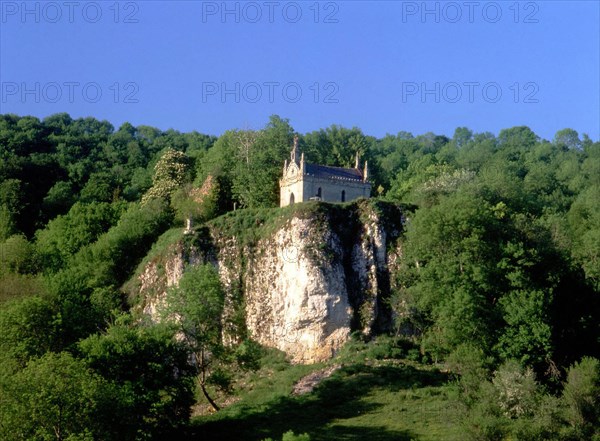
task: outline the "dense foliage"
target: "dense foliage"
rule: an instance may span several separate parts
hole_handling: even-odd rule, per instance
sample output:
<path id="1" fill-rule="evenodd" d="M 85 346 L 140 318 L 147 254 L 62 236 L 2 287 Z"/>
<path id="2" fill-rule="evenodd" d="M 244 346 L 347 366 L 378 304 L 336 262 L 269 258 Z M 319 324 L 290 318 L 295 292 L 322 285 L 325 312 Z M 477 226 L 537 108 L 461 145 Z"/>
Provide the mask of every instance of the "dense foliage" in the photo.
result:
<path id="1" fill-rule="evenodd" d="M 257 210 L 278 206 L 278 180 L 295 132 L 287 120 L 273 116 L 263 130 L 231 130 L 218 137 L 124 124 L 117 130 L 108 122 L 59 114 L 43 119 L 0 114 L 0 438 L 7 439 L 141 439 L 159 437 L 187 421 L 194 396 L 193 377 L 200 372 L 200 386 L 206 398 L 209 381 L 225 390 L 233 382 L 231 365 L 254 365 L 257 348 L 247 341 L 229 350 L 222 345 L 221 322 L 207 320 L 222 311 L 223 299 L 216 275 L 206 266 L 187 273 L 180 286 L 170 292 L 172 308 L 164 313 L 183 319 L 164 327 L 133 319 L 121 287 L 161 234 L 187 219 L 204 222 L 237 208 Z M 415 207 L 406 214 L 406 230 L 400 244 L 403 259 L 393 282 L 391 305 L 396 314 L 397 333 L 414 341 L 422 359 L 446 363 L 457 376 L 471 436 L 481 439 L 500 439 L 511 436 L 521 439 L 588 439 L 598 435 L 600 391 L 600 143 L 569 129 L 559 130 L 552 141 L 543 140 L 525 126 L 502 130 L 498 136 L 457 128 L 452 138 L 427 133 L 418 137 L 404 131 L 378 139 L 363 134 L 361 129 L 335 126 L 298 136 L 300 147 L 309 162 L 352 167 L 356 153 L 368 161 L 374 196 Z"/>

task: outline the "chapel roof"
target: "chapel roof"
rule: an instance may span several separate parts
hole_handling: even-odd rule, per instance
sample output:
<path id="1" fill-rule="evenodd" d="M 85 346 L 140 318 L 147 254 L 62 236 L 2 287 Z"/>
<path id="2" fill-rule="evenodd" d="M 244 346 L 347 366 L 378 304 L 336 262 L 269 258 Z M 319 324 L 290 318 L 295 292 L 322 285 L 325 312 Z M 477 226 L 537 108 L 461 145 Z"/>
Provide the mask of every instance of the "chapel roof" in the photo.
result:
<path id="1" fill-rule="evenodd" d="M 325 179 L 334 179 L 356 181 L 363 181 L 362 171 L 354 168 L 347 168 L 327 166 L 306 163 L 305 166 L 305 174 Z"/>

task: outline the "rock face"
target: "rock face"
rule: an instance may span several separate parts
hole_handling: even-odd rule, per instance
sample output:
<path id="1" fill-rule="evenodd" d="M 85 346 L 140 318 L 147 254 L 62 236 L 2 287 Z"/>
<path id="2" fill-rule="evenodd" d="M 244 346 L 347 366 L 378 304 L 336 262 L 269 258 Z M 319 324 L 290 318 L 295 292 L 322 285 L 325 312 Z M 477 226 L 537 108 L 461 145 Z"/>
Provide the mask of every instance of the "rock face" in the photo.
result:
<path id="1" fill-rule="evenodd" d="M 401 231 L 402 215 L 398 207 L 378 202 L 360 200 L 352 204 L 342 206 L 319 203 L 312 203 L 277 211 L 267 220 L 255 218 L 253 240 L 247 240 L 248 232 L 235 232 L 224 223 L 213 223 L 172 243 L 159 255 L 153 257 L 140 269 L 134 289 L 144 313 L 157 320 L 157 309 L 164 300 L 164 294 L 168 286 L 176 284 L 188 264 L 210 262 L 216 265 L 226 293 L 226 307 L 223 319 L 226 341 L 249 336 L 262 344 L 282 350 L 296 363 L 314 363 L 332 357 L 354 331 L 370 334 L 385 330 L 391 325 L 391 317 L 385 301 L 389 293 L 388 249 L 395 249 L 396 241 Z M 227 216 L 233 224 L 237 216 L 249 216 L 245 209 Z M 244 320 L 242 326 L 232 318 L 241 316 Z"/>

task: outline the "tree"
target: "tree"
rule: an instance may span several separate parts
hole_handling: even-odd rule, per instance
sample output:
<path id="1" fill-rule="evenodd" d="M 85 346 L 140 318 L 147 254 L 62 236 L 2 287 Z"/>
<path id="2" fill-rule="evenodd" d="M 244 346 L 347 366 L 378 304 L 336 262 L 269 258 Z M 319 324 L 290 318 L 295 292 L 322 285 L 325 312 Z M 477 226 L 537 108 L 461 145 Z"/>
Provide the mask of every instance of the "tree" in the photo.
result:
<path id="1" fill-rule="evenodd" d="M 117 176 L 109 171 L 100 171 L 91 174 L 87 182 L 80 192 L 80 200 L 83 202 L 112 202 L 118 200 L 121 184 Z"/>
<path id="2" fill-rule="evenodd" d="M 473 136 L 473 132 L 466 127 L 456 127 L 453 138 L 454 144 L 459 148 L 463 147 L 471 140 Z"/>
<path id="3" fill-rule="evenodd" d="M 232 181 L 232 190 L 242 204 L 247 207 L 272 207 L 278 205 L 279 197 L 278 181 L 280 177 L 284 159 L 288 156 L 293 134 L 293 130 L 287 119 L 282 119 L 277 116 L 271 116 L 268 123 L 264 129 L 258 132 L 248 131 L 240 131 L 236 132 L 238 151 L 234 177 Z"/>
<path id="4" fill-rule="evenodd" d="M 568 371 L 567 381 L 564 387 L 563 398 L 567 406 L 566 413 L 567 418 L 571 425 L 587 431 L 593 431 L 595 427 L 596 433 L 600 432 L 599 426 L 600 420 L 600 360 L 589 357 L 584 357 L 581 361 L 570 367 Z"/>
<path id="5" fill-rule="evenodd" d="M 570 226 L 572 241 L 571 251 L 574 257 L 580 264 L 584 271 L 586 276 L 593 284 L 596 288 L 600 287 L 600 207 L 598 203 L 600 196 L 600 185 L 595 184 L 590 186 L 581 192 L 575 201 L 571 206 L 567 215 Z"/>
<path id="6" fill-rule="evenodd" d="M 45 229 L 36 232 L 36 249 L 40 256 L 44 269 L 54 272 L 62 268 L 71 257 L 83 247 L 92 243 L 116 224 L 126 207 L 126 203 L 116 203 L 112 204 L 101 202 L 95 202 L 87 204 L 76 202 L 66 215 L 61 215 L 49 222 Z"/>
<path id="7" fill-rule="evenodd" d="M 408 226 L 405 245 L 406 267 L 399 271 L 400 282 L 408 294 L 407 298 L 415 299 L 414 307 L 426 317 L 428 321 L 419 325 L 426 330 L 423 343 L 431 351 L 440 355 L 446 354 L 460 344 L 469 343 L 477 347 L 488 348 L 493 340 L 495 316 L 493 306 L 496 301 L 496 272 L 493 247 L 498 221 L 493 207 L 484 200 L 466 191 L 461 191 L 442 199 L 438 205 L 418 210 L 412 218 Z"/>
<path id="8" fill-rule="evenodd" d="M 8 272 L 17 273 L 23 273 L 34 272 L 34 250 L 32 246 L 23 235 L 15 235 L 10 237 L 5 241 L 0 243 L 0 276 Z"/>
<path id="9" fill-rule="evenodd" d="M 171 329 L 165 326 L 136 324 L 131 317 L 121 316 L 103 333 L 93 335 L 78 343 L 78 348 L 86 365 L 103 378 L 113 389 L 113 401 L 110 412 L 99 416 L 105 418 L 103 424 L 114 439 L 124 440 L 137 439 L 152 439 L 163 437 L 188 421 L 193 400 L 193 367 L 189 364 L 187 352 L 181 343 L 177 341 Z"/>
<path id="10" fill-rule="evenodd" d="M 508 129 L 502 129 L 498 136 L 498 140 L 501 146 L 506 146 L 526 148 L 533 146 L 539 139 L 537 135 L 527 126 L 518 126 Z"/>
<path id="11" fill-rule="evenodd" d="M 31 358 L 41 356 L 47 351 L 55 350 L 59 347 L 58 326 L 55 306 L 47 298 L 36 296 L 4 305 L 0 312 L 0 353 L 16 361 L 23 368 Z"/>
<path id="12" fill-rule="evenodd" d="M 498 403 L 503 413 L 509 418 L 513 418 L 530 415 L 535 411 L 538 398 L 538 394 L 537 385 L 534 372 L 529 368 L 524 368 L 517 362 L 513 360 L 508 360 L 495 371 L 492 381 L 498 395 Z"/>
<path id="13" fill-rule="evenodd" d="M 554 145 L 565 147 L 569 149 L 582 149 L 582 143 L 576 130 L 567 128 L 566 129 L 560 130 L 555 134 L 554 141 Z"/>
<path id="14" fill-rule="evenodd" d="M 159 198 L 169 200 L 172 194 L 185 182 L 189 169 L 189 161 L 187 156 L 183 152 L 171 149 L 167 149 L 155 166 L 154 169 L 154 174 L 152 179 L 153 185 L 143 197 L 141 202 L 144 204 L 153 199 Z"/>
<path id="15" fill-rule="evenodd" d="M 58 181 L 52 186 L 43 200 L 42 209 L 45 212 L 47 219 L 53 219 L 58 215 L 66 213 L 75 202 L 76 200 L 76 195 L 71 182 L 65 181 Z"/>
<path id="16" fill-rule="evenodd" d="M 1 241 L 9 237 L 14 232 L 17 220 L 24 207 L 24 202 L 21 179 L 6 179 L 0 183 L 0 241 Z"/>
<path id="17" fill-rule="evenodd" d="M 47 353 L 40 358 L 32 360 L 26 367 L 11 377 L 0 380 L 0 437 L 7 441 L 28 439 L 66 441 L 88 441 L 105 437 L 97 420 L 99 409 L 108 407 L 110 401 L 110 388 L 99 376 L 92 373 L 83 362 L 77 360 L 67 353 Z"/>
<path id="18" fill-rule="evenodd" d="M 59 317 L 65 317 L 60 322 L 60 333 L 65 345 L 69 345 L 97 330 L 104 329 L 122 303 L 122 299 L 114 295 L 116 290 L 129 278 L 132 271 L 157 239 L 172 224 L 172 212 L 167 209 L 165 200 L 153 199 L 143 206 L 138 203 L 131 203 L 115 225 L 107 232 L 98 237 L 97 241 L 81 248 L 78 252 L 68 259 L 68 264 L 57 272 L 48 276 L 48 284 L 51 295 L 59 311 Z M 103 294 L 108 294 L 110 298 L 102 298 Z"/>
<path id="19" fill-rule="evenodd" d="M 506 326 L 499 338 L 497 345 L 497 350 L 503 359 L 517 358 L 526 365 L 539 365 L 550 358 L 552 351 L 551 341 L 552 337 L 552 329 L 548 312 L 548 308 L 552 297 L 540 290 L 515 290 L 503 296 L 500 300 L 503 318 L 506 322 Z"/>
<path id="20" fill-rule="evenodd" d="M 190 184 L 185 185 L 173 194 L 172 205 L 174 206 L 179 218 L 184 221 L 189 220 L 204 222 L 216 217 L 221 211 L 219 206 L 221 193 L 220 186 L 218 180 L 209 175 L 200 188 L 194 187 Z"/>
<path id="21" fill-rule="evenodd" d="M 224 303 L 224 293 L 220 283 L 218 274 L 212 265 L 204 264 L 188 268 L 181 279 L 178 286 L 172 288 L 168 291 L 163 312 L 164 318 L 173 324 L 193 355 L 195 363 L 199 371 L 199 384 L 204 396 L 215 410 L 220 410 L 218 406 L 209 394 L 206 388 L 212 363 L 222 355 L 224 351 L 222 340 L 222 319 Z"/>
<path id="22" fill-rule="evenodd" d="M 3 205 L 0 205 L 0 241 L 3 241 L 9 237 L 16 232 L 16 227 L 14 217 L 9 208 Z"/>

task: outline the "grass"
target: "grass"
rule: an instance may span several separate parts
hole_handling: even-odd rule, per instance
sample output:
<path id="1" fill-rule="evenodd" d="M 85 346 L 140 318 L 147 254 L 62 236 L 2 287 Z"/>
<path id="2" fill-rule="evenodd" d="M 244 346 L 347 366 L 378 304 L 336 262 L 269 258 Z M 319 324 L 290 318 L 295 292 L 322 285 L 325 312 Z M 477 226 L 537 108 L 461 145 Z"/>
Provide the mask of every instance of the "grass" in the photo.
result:
<path id="1" fill-rule="evenodd" d="M 396 205 L 374 199 L 360 199 L 344 203 L 332 203 L 311 201 L 299 204 L 290 205 L 282 208 L 250 208 L 233 211 L 207 222 L 209 228 L 219 230 L 224 236 L 234 236 L 238 238 L 241 244 L 252 244 L 263 238 L 269 237 L 292 218 L 308 218 L 317 219 L 325 222 L 332 219 L 338 222 L 347 221 L 351 212 L 358 211 L 362 216 L 369 209 L 374 210 L 383 217 L 398 216 Z"/>
<path id="2" fill-rule="evenodd" d="M 448 382 L 448 376 L 432 366 L 404 359 L 376 358 L 384 356 L 386 351 L 381 349 L 381 345 L 389 345 L 389 340 L 382 343 L 352 344 L 330 363 L 340 363 L 341 367 L 330 377 L 324 380 L 311 393 L 300 396 L 291 395 L 293 384 L 306 374 L 322 368 L 323 364 L 307 366 L 293 366 L 272 360 L 246 381 L 246 386 L 239 394 L 239 401 L 214 415 L 194 417 L 187 439 L 234 440 L 261 440 L 265 438 L 281 439 L 283 433 L 291 429 L 296 433 L 309 433 L 311 441 L 332 440 L 407 440 L 462 440 L 452 387 Z"/>
<path id="3" fill-rule="evenodd" d="M 6 272 L 8 273 L 0 274 L 0 305 L 15 300 L 19 300 L 39 294 L 45 294 L 45 287 L 43 279 L 41 275 L 26 275 Z"/>
<path id="4" fill-rule="evenodd" d="M 210 221 L 206 224 L 212 229 L 215 229 L 225 236 L 236 237 L 239 241 L 241 245 L 255 244 L 258 240 L 269 237 L 289 220 L 294 217 L 304 218 L 309 216 L 314 217 L 324 213 L 330 204 L 319 203 L 315 202 L 311 202 L 303 204 L 297 204 L 282 208 L 250 208 L 237 210 L 226 214 Z"/>

